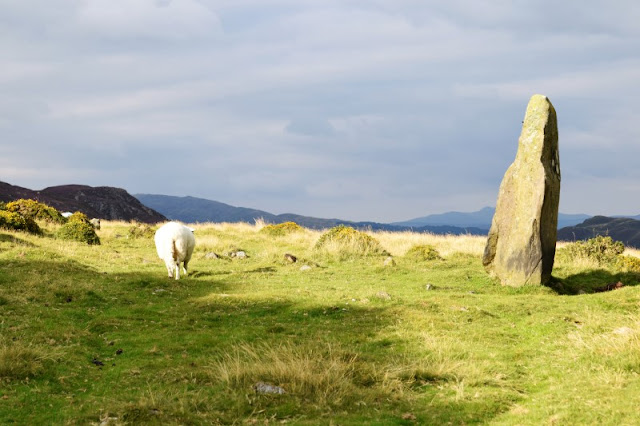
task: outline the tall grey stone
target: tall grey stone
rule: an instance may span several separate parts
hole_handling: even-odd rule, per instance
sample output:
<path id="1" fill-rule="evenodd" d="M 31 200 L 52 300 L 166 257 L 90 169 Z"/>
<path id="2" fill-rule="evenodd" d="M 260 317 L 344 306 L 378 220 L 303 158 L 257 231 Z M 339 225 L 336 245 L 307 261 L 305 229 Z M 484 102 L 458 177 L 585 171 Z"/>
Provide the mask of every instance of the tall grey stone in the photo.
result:
<path id="1" fill-rule="evenodd" d="M 503 285 L 516 286 L 546 284 L 550 279 L 554 261 L 557 232 L 558 210 L 561 180 L 558 147 L 558 136 L 556 112 L 548 98 L 542 95 L 533 95 L 528 104 L 518 145 L 518 150 L 515 160 L 508 169 L 500 186 L 497 204 L 483 258 L 483 264 L 488 272 L 499 279 Z"/>

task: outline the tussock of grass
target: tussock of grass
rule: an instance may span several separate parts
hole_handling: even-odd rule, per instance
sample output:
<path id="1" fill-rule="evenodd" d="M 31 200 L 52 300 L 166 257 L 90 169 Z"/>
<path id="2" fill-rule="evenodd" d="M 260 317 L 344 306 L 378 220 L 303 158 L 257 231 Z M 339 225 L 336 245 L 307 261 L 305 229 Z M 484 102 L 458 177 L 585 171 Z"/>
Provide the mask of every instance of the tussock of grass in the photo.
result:
<path id="1" fill-rule="evenodd" d="M 333 349 L 332 347 L 316 348 L 306 346 L 298 347 L 288 344 L 273 346 L 263 344 L 251 346 L 243 344 L 230 353 L 224 355 L 211 368 L 212 377 L 218 378 L 234 389 L 245 392 L 258 382 L 269 382 L 282 387 L 287 393 L 314 400 L 319 404 L 325 405 L 329 402 L 353 397 L 357 387 L 356 380 L 367 381 L 367 372 L 362 370 L 355 354 Z"/>
<path id="2" fill-rule="evenodd" d="M 30 344 L 25 344 L 19 341 L 8 341 L 3 338 L 0 342 L 0 380 L 19 380 L 33 377 L 45 371 L 46 363 L 52 359 L 52 355 L 50 350 Z"/>

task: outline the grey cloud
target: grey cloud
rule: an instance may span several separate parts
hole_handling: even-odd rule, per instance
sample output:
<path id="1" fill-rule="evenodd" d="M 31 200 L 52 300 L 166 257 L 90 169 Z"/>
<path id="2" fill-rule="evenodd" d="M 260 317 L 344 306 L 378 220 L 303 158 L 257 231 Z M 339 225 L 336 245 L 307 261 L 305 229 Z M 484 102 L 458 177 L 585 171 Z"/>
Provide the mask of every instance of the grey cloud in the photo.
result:
<path id="1" fill-rule="evenodd" d="M 501 177 L 514 157 L 527 99 L 534 93 L 547 94 L 558 110 L 564 183 L 561 206 L 565 211 L 596 212 L 600 196 L 628 208 L 640 189 L 624 183 L 637 178 L 632 159 L 637 158 L 635 114 L 639 107 L 637 14 L 631 2 L 604 2 L 555 4 L 553 17 L 545 13 L 551 2 L 477 4 L 460 0 L 437 4 L 412 0 L 385 1 L 341 0 L 220 0 L 62 1 L 55 5 L 41 0 L 3 2 L 0 75 L 4 95 L 0 98 L 0 170 L 3 181 L 36 188 L 67 183 L 122 186 L 131 191 L 199 196 L 268 210 L 364 220 L 400 220 L 446 210 L 472 210 L 494 203 Z M 179 178 L 169 171 L 176 166 L 184 169 Z M 575 191 L 587 191 L 592 197 L 576 197 Z"/>

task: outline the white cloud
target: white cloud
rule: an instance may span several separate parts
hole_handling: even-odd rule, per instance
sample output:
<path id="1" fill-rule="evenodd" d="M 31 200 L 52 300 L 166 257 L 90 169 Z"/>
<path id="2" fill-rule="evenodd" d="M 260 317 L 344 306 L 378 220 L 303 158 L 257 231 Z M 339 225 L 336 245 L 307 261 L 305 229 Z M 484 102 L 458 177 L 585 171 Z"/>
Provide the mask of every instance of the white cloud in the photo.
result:
<path id="1" fill-rule="evenodd" d="M 80 28 L 84 31 L 111 39 L 123 39 L 138 37 L 162 40 L 185 40 L 204 37 L 219 36 L 221 32 L 220 22 L 215 13 L 194 0 L 84 0 L 77 17 Z"/>

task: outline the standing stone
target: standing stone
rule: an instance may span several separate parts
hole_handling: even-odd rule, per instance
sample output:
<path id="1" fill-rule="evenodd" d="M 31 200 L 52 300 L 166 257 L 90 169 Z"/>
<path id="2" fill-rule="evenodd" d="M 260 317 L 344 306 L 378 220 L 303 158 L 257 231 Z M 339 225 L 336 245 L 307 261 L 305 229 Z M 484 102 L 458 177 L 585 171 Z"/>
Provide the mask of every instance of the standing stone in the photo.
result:
<path id="1" fill-rule="evenodd" d="M 558 136 L 556 111 L 546 96 L 534 95 L 529 102 L 524 120 L 517 153 L 515 160 L 506 172 L 500 187 L 496 208 L 483 257 L 483 263 L 488 272 L 499 279 L 503 285 L 516 286 L 546 284 L 550 279 L 554 261 L 557 231 L 558 210 L 560 190 L 560 171 L 558 147 Z"/>

